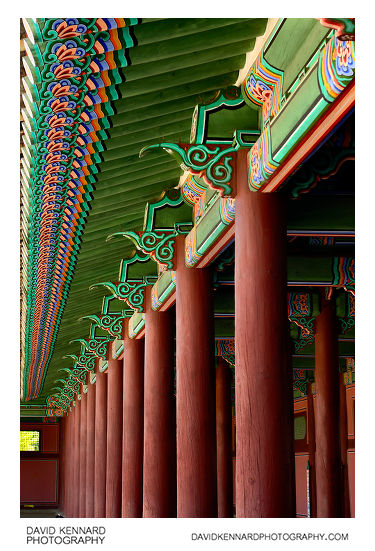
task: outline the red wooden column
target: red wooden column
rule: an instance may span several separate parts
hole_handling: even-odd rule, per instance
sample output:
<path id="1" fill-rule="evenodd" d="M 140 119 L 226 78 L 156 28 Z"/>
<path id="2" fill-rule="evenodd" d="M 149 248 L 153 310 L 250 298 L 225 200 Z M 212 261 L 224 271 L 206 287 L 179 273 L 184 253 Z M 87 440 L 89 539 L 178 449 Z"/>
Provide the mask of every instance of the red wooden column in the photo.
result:
<path id="1" fill-rule="evenodd" d="M 64 478 L 64 507 L 63 512 L 65 517 L 69 517 L 70 502 L 71 490 L 71 470 L 72 448 L 72 419 L 71 414 L 69 411 L 66 420 L 67 429 L 66 433 L 66 437 L 64 440 L 65 459 Z"/>
<path id="2" fill-rule="evenodd" d="M 291 363 L 288 359 L 288 348 L 286 227 L 284 202 L 278 193 L 253 192 L 249 190 L 245 150 L 240 150 L 237 159 L 237 184 L 235 234 L 235 335 L 236 367 L 235 374 L 236 396 L 236 517 L 295 517 L 292 378 Z"/>
<path id="3" fill-rule="evenodd" d="M 176 516 L 176 437 L 175 404 L 173 393 L 174 377 L 174 336 L 172 315 L 171 311 L 161 312 L 152 310 L 151 303 L 151 287 L 147 286 L 145 293 L 145 345 L 144 380 L 144 448 L 143 471 L 143 517 L 152 517 L 159 518 Z"/>
<path id="4" fill-rule="evenodd" d="M 185 264 L 185 239 L 180 235 L 176 240 L 176 348 L 177 394 L 176 414 L 177 426 L 177 517 L 217 517 L 217 491 L 215 385 L 213 294 L 210 269 L 204 268 L 200 269 L 188 268 Z"/>
<path id="5" fill-rule="evenodd" d="M 232 373 L 227 363 L 222 357 L 218 357 L 216 371 L 216 426 L 217 448 L 217 481 L 218 503 L 218 517 L 223 518 L 233 517 L 233 477 L 232 454 L 232 414 L 231 389 Z"/>
<path id="6" fill-rule="evenodd" d="M 96 362 L 96 366 L 95 370 L 96 376 L 96 396 L 95 419 L 95 464 L 94 497 L 94 514 L 95 518 L 105 518 L 106 514 L 106 471 L 107 449 L 107 373 L 99 371 L 99 362 Z"/>
<path id="7" fill-rule="evenodd" d="M 59 508 L 63 513 L 66 509 L 67 499 L 67 495 L 66 491 L 67 487 L 66 477 L 67 469 L 67 452 L 66 454 L 67 446 L 67 441 L 69 429 L 68 424 L 68 416 L 59 419 L 59 454 L 60 458 L 59 465 Z"/>
<path id="8" fill-rule="evenodd" d="M 342 516 L 346 518 L 350 518 L 349 482 L 348 471 L 348 433 L 347 410 L 346 388 L 345 381 L 345 373 L 340 373 L 339 377 L 340 399 L 340 441 L 341 463 L 341 482 L 343 503 L 342 504 Z"/>
<path id="9" fill-rule="evenodd" d="M 87 399 L 86 395 L 83 390 L 83 384 L 81 390 L 80 423 L 80 459 L 79 463 L 80 467 L 79 478 L 80 479 L 79 486 L 79 517 L 85 518 L 86 483 L 86 459 L 87 437 Z"/>
<path id="10" fill-rule="evenodd" d="M 79 518 L 79 494 L 80 472 L 80 421 L 81 401 L 76 397 L 75 401 L 74 424 L 74 453 L 73 476 L 73 493 L 72 514 L 73 518 Z"/>
<path id="11" fill-rule="evenodd" d="M 94 518 L 94 484 L 95 462 L 95 414 L 96 392 L 96 385 L 90 383 L 90 377 L 88 377 L 87 406 L 87 436 L 86 459 L 86 498 L 85 502 L 86 518 Z"/>
<path id="12" fill-rule="evenodd" d="M 108 360 L 108 391 L 107 414 L 107 451 L 106 474 L 106 517 L 111 518 L 121 518 L 122 488 L 122 433 L 123 411 L 123 364 L 122 360 L 116 360 L 112 359 L 112 347 L 110 344 L 107 356 Z"/>
<path id="13" fill-rule="evenodd" d="M 135 518 L 142 517 L 142 482 L 143 460 L 143 430 L 144 424 L 143 420 L 144 394 L 144 339 L 130 339 L 128 335 L 128 320 L 124 322 L 124 345 L 123 386 L 123 438 L 122 481 L 122 517 L 129 518 Z"/>
<path id="14" fill-rule="evenodd" d="M 316 443 L 316 478 L 317 500 L 317 517 L 332 517 L 336 518 L 341 516 L 341 487 L 340 480 L 341 476 L 340 447 L 339 400 L 339 372 L 338 349 L 337 320 L 335 312 L 335 301 L 322 299 L 321 314 L 316 319 L 315 348 L 315 371 L 316 393 L 315 421 Z"/>
<path id="15" fill-rule="evenodd" d="M 64 509 L 64 515 L 67 517 L 72 517 L 72 510 L 73 488 L 73 476 L 74 454 L 74 413 L 75 407 L 70 411 L 67 418 L 68 422 L 68 435 L 66 444 L 67 448 L 66 453 L 66 474 L 65 479 L 66 493 L 65 491 L 66 499 L 66 503 Z"/>
<path id="16" fill-rule="evenodd" d="M 308 436 L 308 448 L 310 467 L 310 514 L 312 518 L 316 518 L 316 480 L 315 457 L 315 426 L 314 403 L 314 396 L 312 390 L 312 383 L 307 383 L 307 414 Z"/>
<path id="17" fill-rule="evenodd" d="M 58 496 L 59 506 L 60 511 L 64 511 L 66 507 L 66 463 L 67 459 L 66 450 L 66 441 L 67 437 L 68 429 L 67 417 L 62 417 L 57 419 L 59 423 L 58 425 L 59 443 L 59 492 Z"/>

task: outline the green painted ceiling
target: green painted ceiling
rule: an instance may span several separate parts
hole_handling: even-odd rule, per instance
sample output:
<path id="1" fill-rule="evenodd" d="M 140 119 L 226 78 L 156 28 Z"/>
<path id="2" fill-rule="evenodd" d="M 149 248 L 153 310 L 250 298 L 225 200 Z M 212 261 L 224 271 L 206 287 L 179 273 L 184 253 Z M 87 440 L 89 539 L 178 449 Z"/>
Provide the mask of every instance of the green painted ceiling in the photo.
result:
<path id="1" fill-rule="evenodd" d="M 68 353 L 77 354 L 80 347 L 79 343 L 69 344 L 70 340 L 88 335 L 90 321 L 77 321 L 81 316 L 101 313 L 103 290 L 99 288 L 89 292 L 89 286 L 97 282 L 117 279 L 121 258 L 129 256 L 133 248 L 128 240 L 120 239 L 106 243 L 107 235 L 118 231 L 142 229 L 146 203 L 159 197 L 163 191 L 177 185 L 181 172 L 175 161 L 162 153 L 140 160 L 138 154 L 142 147 L 164 141 L 189 142 L 193 111 L 196 104 L 211 100 L 219 90 L 234 84 L 245 62 L 246 53 L 253 49 L 256 37 L 263 34 L 267 23 L 267 19 L 142 19 L 131 27 L 134 46 L 126 51 L 129 66 L 108 72 L 111 81 L 116 80 L 115 91 L 118 98 L 109 102 L 113 113 L 105 118 L 108 122 L 99 142 L 92 144 L 93 150 L 97 151 L 95 180 L 91 185 L 93 190 L 85 197 L 90 210 L 85 224 L 73 278 L 42 391 L 36 400 L 28 403 L 44 403 L 45 397 L 51 393 L 59 374 L 57 370 L 72 365 L 72 359 L 62 359 Z"/>

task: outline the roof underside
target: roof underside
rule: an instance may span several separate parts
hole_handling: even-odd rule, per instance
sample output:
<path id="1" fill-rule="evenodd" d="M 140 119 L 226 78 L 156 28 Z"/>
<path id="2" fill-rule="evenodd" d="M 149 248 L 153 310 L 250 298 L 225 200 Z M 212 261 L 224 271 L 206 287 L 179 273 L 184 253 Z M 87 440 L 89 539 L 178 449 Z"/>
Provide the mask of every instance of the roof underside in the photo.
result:
<path id="1" fill-rule="evenodd" d="M 86 125 L 75 160 L 80 159 L 70 169 L 76 172 L 64 175 L 64 182 L 73 181 L 67 200 L 64 223 L 60 226 L 57 241 L 68 249 L 68 276 L 62 281 L 58 295 L 51 292 L 57 284 L 58 255 L 43 257 L 50 260 L 51 277 L 40 286 L 40 271 L 31 269 L 33 254 L 37 268 L 42 265 L 41 254 L 33 245 L 33 233 L 37 232 L 32 214 L 23 220 L 23 310 L 24 314 L 23 337 L 25 344 L 23 359 L 23 400 L 31 404 L 44 404 L 46 396 L 52 393 L 59 369 L 71 366 L 71 360 L 62 358 L 68 353 L 77 353 L 79 345 L 70 341 L 88 333 L 89 321 L 78 321 L 81 317 L 101 313 L 103 293 L 100 289 L 88 290 L 93 283 L 117 279 L 120 260 L 129 256 L 134 248 L 130 241 L 122 239 L 106 242 L 107 235 L 120 231 L 142 229 L 146 203 L 158 199 L 163 191 L 177 186 L 182 172 L 174 160 L 162 152 L 140 159 L 138 155 L 142 147 L 163 142 L 189 142 L 194 107 L 199 103 L 211 101 L 219 90 L 234 84 L 245 62 L 246 53 L 253 49 L 256 38 L 264 33 L 267 19 L 164 19 L 122 20 L 116 19 L 109 40 L 101 39 L 102 51 L 91 55 L 101 72 L 91 74 L 97 84 L 86 94 L 93 100 L 79 120 Z M 41 121 L 43 99 L 36 97 L 43 84 L 43 74 L 40 83 L 34 69 L 43 69 L 31 41 L 27 47 L 28 58 L 25 105 L 29 128 L 25 127 L 24 180 L 31 189 L 40 177 L 33 167 L 38 155 L 38 136 L 32 121 Z M 53 42 L 68 48 L 69 37 L 58 37 L 54 40 L 35 42 L 41 52 Z M 51 305 L 55 299 L 58 303 L 57 311 L 51 315 Z M 32 204 L 26 204 L 24 210 L 32 212 Z M 53 333 L 47 334 L 53 318 Z M 49 20 L 42 20 L 40 27 L 47 26 Z M 61 259 L 66 249 L 60 247 Z"/>

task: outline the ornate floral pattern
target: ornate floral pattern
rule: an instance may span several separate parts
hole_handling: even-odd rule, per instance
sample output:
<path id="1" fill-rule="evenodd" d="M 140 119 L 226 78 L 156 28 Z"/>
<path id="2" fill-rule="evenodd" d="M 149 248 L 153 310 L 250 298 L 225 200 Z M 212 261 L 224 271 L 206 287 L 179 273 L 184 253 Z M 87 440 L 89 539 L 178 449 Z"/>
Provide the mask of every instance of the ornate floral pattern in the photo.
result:
<path id="1" fill-rule="evenodd" d="M 347 385 L 353 384 L 355 381 L 355 362 L 354 358 L 350 357 L 351 358 L 346 358 L 346 371 L 344 374 L 344 384 Z"/>
<path id="2" fill-rule="evenodd" d="M 100 77 L 101 67 L 107 70 L 116 66 L 112 52 L 133 45 L 124 19 L 96 18 L 87 19 L 65 18 L 25 20 L 30 41 L 25 41 L 28 52 L 25 68 L 32 86 L 25 84 L 27 108 L 24 127 L 26 136 L 25 147 L 26 157 L 33 160 L 24 175 L 29 224 L 25 226 L 25 246 L 29 269 L 24 275 L 27 292 L 25 308 L 26 315 L 22 321 L 25 336 L 22 347 L 23 383 L 23 400 L 27 401 L 37 397 L 41 389 L 61 319 L 77 256 L 80 233 L 76 231 L 86 218 L 89 209 L 81 207 L 82 199 L 90 202 L 93 177 L 86 171 L 80 170 L 84 157 L 88 158 L 91 152 L 86 148 L 91 132 L 95 133 L 91 120 L 106 117 L 99 105 L 106 96 L 102 91 L 105 85 Z M 128 20 L 135 25 L 139 20 Z"/>
<path id="3" fill-rule="evenodd" d="M 258 141 L 253 147 L 250 152 L 250 164 L 252 179 L 255 183 L 259 185 L 262 181 L 261 164 L 261 145 Z"/>
<path id="4" fill-rule="evenodd" d="M 235 367 L 235 343 L 234 339 L 219 339 L 215 341 L 215 356 L 220 356 L 224 358 L 228 363 Z"/>
<path id="5" fill-rule="evenodd" d="M 355 295 L 355 259 L 348 257 L 334 257 L 333 262 L 333 285 L 338 287 L 342 287 L 352 294 Z"/>
<path id="6" fill-rule="evenodd" d="M 253 191 L 259 191 L 274 172 L 279 165 L 280 164 L 272 159 L 271 146 L 271 135 L 269 127 L 267 127 L 253 146 L 248 154 L 248 162 L 249 188 Z"/>
<path id="7" fill-rule="evenodd" d="M 234 221 L 235 217 L 235 199 L 231 198 L 222 198 L 220 201 L 220 217 L 223 223 L 227 225 L 231 224 Z"/>
<path id="8" fill-rule="evenodd" d="M 332 37 L 327 44 L 320 55 L 318 66 L 318 80 L 321 91 L 325 99 L 330 102 L 334 101 L 350 82 L 354 78 L 355 64 L 354 42 L 346 41 L 342 42 L 336 37 Z"/>
<path id="9" fill-rule="evenodd" d="M 191 267 L 195 265 L 199 260 L 202 256 L 202 254 L 198 253 L 197 249 L 196 236 L 196 230 L 194 227 L 193 229 L 186 238 L 185 245 L 185 261 L 186 265 Z"/>
<path id="10" fill-rule="evenodd" d="M 263 116 L 266 121 L 270 116 L 272 107 L 273 99 L 273 93 L 269 85 L 261 81 L 256 79 L 254 75 L 251 75 L 249 81 L 249 89 L 253 98 L 256 98 L 263 106 Z"/>
<path id="11" fill-rule="evenodd" d="M 351 42 L 345 41 L 343 42 L 336 39 L 336 47 L 335 52 L 333 57 L 336 61 L 336 70 L 339 75 L 352 76 L 355 66 L 354 62 L 352 49 Z"/>
<path id="12" fill-rule="evenodd" d="M 280 108 L 280 100 L 283 82 L 283 71 L 271 66 L 265 59 L 262 52 L 258 56 L 246 77 L 242 86 L 243 88 L 244 97 L 257 105 L 261 106 L 261 125 L 263 129 L 272 116 L 276 115 Z"/>
<path id="13" fill-rule="evenodd" d="M 312 298 L 310 294 L 305 292 L 290 292 L 288 295 L 288 316 L 289 320 L 297 325 L 299 329 L 299 338 L 294 340 L 295 351 L 297 352 L 306 346 L 314 342 L 315 326 L 315 319 L 312 312 Z"/>

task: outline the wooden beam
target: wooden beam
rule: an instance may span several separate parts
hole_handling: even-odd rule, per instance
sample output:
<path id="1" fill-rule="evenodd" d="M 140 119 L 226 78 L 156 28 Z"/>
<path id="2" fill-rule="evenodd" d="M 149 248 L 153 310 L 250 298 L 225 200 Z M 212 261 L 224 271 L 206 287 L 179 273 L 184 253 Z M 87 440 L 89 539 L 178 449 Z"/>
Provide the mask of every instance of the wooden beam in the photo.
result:
<path id="1" fill-rule="evenodd" d="M 283 162 L 270 178 L 267 184 L 262 188 L 262 192 L 272 192 L 277 190 L 285 181 L 299 166 L 304 161 L 316 150 L 323 141 L 334 129 L 337 125 L 349 112 L 354 107 L 355 101 L 355 83 L 354 79 L 344 92 L 338 98 L 314 127 L 303 139 L 301 142 Z"/>

